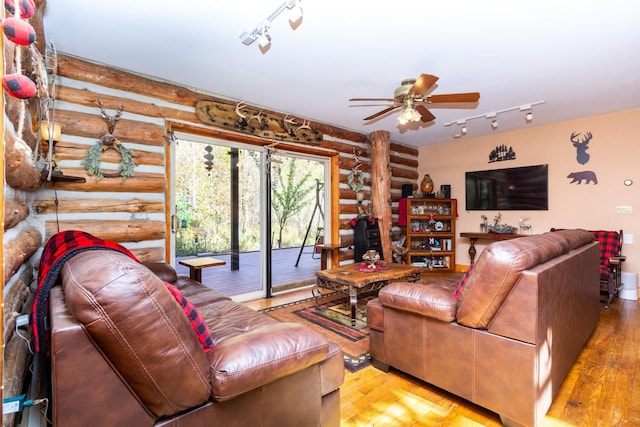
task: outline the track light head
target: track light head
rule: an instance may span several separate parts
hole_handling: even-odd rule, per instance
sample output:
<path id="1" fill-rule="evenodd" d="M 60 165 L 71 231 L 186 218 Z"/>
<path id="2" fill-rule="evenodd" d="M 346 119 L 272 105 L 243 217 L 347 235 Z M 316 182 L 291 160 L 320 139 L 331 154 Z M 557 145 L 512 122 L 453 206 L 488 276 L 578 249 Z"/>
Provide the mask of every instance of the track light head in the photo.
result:
<path id="1" fill-rule="evenodd" d="M 271 41 L 271 37 L 266 31 L 258 38 L 258 42 L 260 49 L 264 50 L 268 48 L 270 45 Z"/>
<path id="2" fill-rule="evenodd" d="M 299 26 L 302 20 L 303 16 L 303 10 L 301 6 L 299 1 L 296 0 L 292 5 L 287 4 L 287 8 L 291 9 L 290 10 L 289 15 L 289 21 L 291 28 L 295 29 Z"/>
<path id="3" fill-rule="evenodd" d="M 526 123 L 530 123 L 532 122 L 533 116 L 531 111 L 530 111 L 526 114 L 525 119 Z"/>

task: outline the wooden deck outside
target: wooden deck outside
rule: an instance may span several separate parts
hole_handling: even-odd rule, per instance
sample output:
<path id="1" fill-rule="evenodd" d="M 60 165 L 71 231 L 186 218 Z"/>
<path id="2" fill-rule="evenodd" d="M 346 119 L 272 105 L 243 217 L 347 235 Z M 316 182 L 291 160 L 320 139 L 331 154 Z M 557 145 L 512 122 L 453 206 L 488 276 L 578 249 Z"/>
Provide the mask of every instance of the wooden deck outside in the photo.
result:
<path id="1" fill-rule="evenodd" d="M 231 270 L 230 254 L 212 254 L 206 255 L 226 261 L 226 265 L 202 269 L 202 283 L 227 295 L 232 296 L 261 290 L 261 267 L 260 252 L 244 252 L 240 254 L 240 268 L 236 270 Z M 315 272 L 320 269 L 320 254 L 312 254 L 314 246 L 308 246 L 304 248 L 297 267 L 295 265 L 301 248 L 273 249 L 272 254 L 272 287 L 274 292 L 315 284 Z M 197 257 L 185 257 L 176 259 L 176 273 L 189 276 L 189 267 L 179 265 L 179 260 L 188 259 Z"/>

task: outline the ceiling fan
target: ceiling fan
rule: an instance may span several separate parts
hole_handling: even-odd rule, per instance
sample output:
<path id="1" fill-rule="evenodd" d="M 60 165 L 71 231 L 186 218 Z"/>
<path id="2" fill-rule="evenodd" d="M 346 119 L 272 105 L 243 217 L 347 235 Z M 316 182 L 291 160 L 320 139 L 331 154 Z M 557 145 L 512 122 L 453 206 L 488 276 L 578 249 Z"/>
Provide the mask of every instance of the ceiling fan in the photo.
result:
<path id="1" fill-rule="evenodd" d="M 477 92 L 449 94 L 429 95 L 439 77 L 428 74 L 422 74 L 416 79 L 406 79 L 402 81 L 400 86 L 394 90 L 394 98 L 352 98 L 348 101 L 382 101 L 393 102 L 392 105 L 376 113 L 364 118 L 365 121 L 372 120 L 402 107 L 403 110 L 398 119 L 401 125 L 411 121 L 421 121 L 426 123 L 435 119 L 435 116 L 428 110 L 427 105 L 459 103 L 470 103 L 477 102 L 481 95 Z"/>

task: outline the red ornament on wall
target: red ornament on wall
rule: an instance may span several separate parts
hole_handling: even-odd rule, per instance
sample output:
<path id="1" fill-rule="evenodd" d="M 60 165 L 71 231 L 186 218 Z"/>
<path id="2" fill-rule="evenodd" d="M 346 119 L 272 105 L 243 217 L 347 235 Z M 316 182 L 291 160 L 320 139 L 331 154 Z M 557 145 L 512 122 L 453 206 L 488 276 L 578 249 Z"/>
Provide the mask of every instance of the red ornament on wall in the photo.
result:
<path id="1" fill-rule="evenodd" d="M 9 40 L 19 45 L 28 45 L 32 43 L 36 40 L 36 34 L 34 29 L 28 22 L 15 18 L 8 18 L 2 22 L 2 28 L 4 33 Z"/>
<path id="2" fill-rule="evenodd" d="M 20 12 L 20 17 L 23 19 L 28 19 L 34 16 L 36 9 L 35 3 L 31 0 L 19 0 Z M 5 7 L 10 13 L 15 15 L 15 0 L 4 0 Z"/>
<path id="3" fill-rule="evenodd" d="M 36 94 L 37 88 L 35 83 L 29 78 L 20 74 L 8 74 L 3 76 L 2 81 L 2 86 L 7 93 L 13 97 L 21 99 L 27 99 L 32 97 Z"/>

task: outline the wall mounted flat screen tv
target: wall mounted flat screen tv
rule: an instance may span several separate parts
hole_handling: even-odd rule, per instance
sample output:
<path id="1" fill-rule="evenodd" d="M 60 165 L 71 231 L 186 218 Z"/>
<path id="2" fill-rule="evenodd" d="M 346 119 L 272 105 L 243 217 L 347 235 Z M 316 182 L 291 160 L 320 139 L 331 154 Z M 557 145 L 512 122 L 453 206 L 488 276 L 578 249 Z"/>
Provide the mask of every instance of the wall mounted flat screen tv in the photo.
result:
<path id="1" fill-rule="evenodd" d="M 531 166 L 467 172 L 465 173 L 466 201 L 466 210 L 548 210 L 548 164 Z"/>

